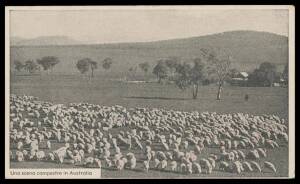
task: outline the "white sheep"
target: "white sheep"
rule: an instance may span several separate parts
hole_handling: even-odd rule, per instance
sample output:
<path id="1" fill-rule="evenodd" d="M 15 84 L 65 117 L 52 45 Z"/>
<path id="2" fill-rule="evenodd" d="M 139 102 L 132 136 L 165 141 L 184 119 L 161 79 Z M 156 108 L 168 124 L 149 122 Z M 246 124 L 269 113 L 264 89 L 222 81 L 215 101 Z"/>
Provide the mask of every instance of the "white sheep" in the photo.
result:
<path id="1" fill-rule="evenodd" d="M 43 151 L 37 151 L 36 154 L 37 161 L 40 161 L 45 158 L 45 152 Z"/>
<path id="2" fill-rule="evenodd" d="M 145 161 L 143 161 L 143 169 L 147 172 L 148 172 L 150 165 L 149 167 L 149 162 L 151 161 L 147 160 Z"/>
<path id="3" fill-rule="evenodd" d="M 202 172 L 202 169 L 200 164 L 195 162 L 192 163 L 194 168 L 194 173 L 199 174 L 203 173 Z"/>
<path id="4" fill-rule="evenodd" d="M 167 164 L 168 165 L 166 160 L 162 160 L 161 163 L 161 169 L 164 170 L 167 168 Z"/>
<path id="5" fill-rule="evenodd" d="M 176 172 L 177 170 L 177 162 L 175 161 L 171 161 L 170 163 L 171 171 Z"/>

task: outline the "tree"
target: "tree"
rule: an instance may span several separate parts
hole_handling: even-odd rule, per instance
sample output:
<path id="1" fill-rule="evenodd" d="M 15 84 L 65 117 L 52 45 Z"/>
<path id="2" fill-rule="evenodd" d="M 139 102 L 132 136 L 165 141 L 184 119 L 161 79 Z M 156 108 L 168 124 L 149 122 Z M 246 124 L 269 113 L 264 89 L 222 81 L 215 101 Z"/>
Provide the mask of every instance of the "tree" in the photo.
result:
<path id="1" fill-rule="evenodd" d="M 153 69 L 152 73 L 156 75 L 158 79 L 158 83 L 162 83 L 161 82 L 162 79 L 166 79 L 168 76 L 168 68 L 166 64 L 163 60 L 159 60 L 156 65 Z"/>
<path id="2" fill-rule="evenodd" d="M 32 60 L 27 60 L 24 65 L 24 68 L 27 72 L 31 74 L 39 70 L 40 69 L 38 65 Z"/>
<path id="3" fill-rule="evenodd" d="M 15 60 L 14 63 L 15 68 L 18 72 L 22 70 L 23 69 L 25 65 L 21 62 L 19 60 Z"/>
<path id="4" fill-rule="evenodd" d="M 50 69 L 51 71 L 57 63 L 58 64 L 60 61 L 57 57 L 53 56 L 44 56 L 46 57 L 42 57 L 42 58 L 37 60 L 37 63 L 42 66 L 42 67 L 45 72 L 46 70 L 48 74 Z"/>
<path id="5" fill-rule="evenodd" d="M 148 62 L 144 62 L 142 63 L 141 63 L 138 65 L 141 70 L 145 73 L 145 77 L 148 72 L 150 67 L 150 66 Z"/>
<path id="6" fill-rule="evenodd" d="M 233 68 L 234 69 L 230 69 L 229 74 L 230 78 L 234 78 L 238 77 L 239 73 L 239 71 L 237 69 Z"/>
<path id="7" fill-rule="evenodd" d="M 103 61 L 102 67 L 106 70 L 110 69 L 110 68 L 112 64 L 113 63 L 111 58 L 107 57 L 109 58 L 105 58 Z"/>
<path id="8" fill-rule="evenodd" d="M 91 78 L 95 77 L 94 76 L 94 70 L 97 69 L 97 62 L 92 60 L 89 58 L 82 58 L 84 59 L 80 59 L 77 63 L 76 66 L 77 68 L 80 72 L 81 73 L 83 74 L 87 72 L 91 69 Z"/>
<path id="9" fill-rule="evenodd" d="M 231 69 L 231 57 L 225 53 L 224 53 L 219 50 L 218 53 L 214 51 L 202 50 L 202 55 L 207 58 L 207 62 L 209 63 L 210 67 L 208 68 L 209 74 L 210 75 L 214 78 L 216 78 L 218 84 L 217 99 L 218 100 L 220 100 L 223 87 L 225 80 L 229 77 Z"/>
<path id="10" fill-rule="evenodd" d="M 206 67 L 204 62 L 199 58 L 197 58 L 193 60 L 193 66 L 187 63 L 182 64 L 178 64 L 176 67 L 176 72 L 175 83 L 180 89 L 185 90 L 189 87 L 192 86 L 192 95 L 193 99 L 197 99 L 199 85 L 204 85 L 208 84 L 207 81 Z"/>
<path id="11" fill-rule="evenodd" d="M 131 67 L 127 70 L 131 73 L 131 77 L 134 78 L 135 78 L 135 75 L 137 70 L 137 66 L 133 66 L 135 67 Z"/>
<path id="12" fill-rule="evenodd" d="M 94 70 L 98 68 L 97 62 L 95 61 L 90 60 L 89 63 L 91 70 L 91 76 L 93 79 L 94 75 Z"/>
<path id="13" fill-rule="evenodd" d="M 249 84 L 255 86 L 268 86 L 272 87 L 275 81 L 279 80 L 279 75 L 276 68 L 276 65 L 273 64 L 268 62 L 263 62 L 265 63 L 260 64 L 259 68 L 254 70 L 249 76 Z"/>
<path id="14" fill-rule="evenodd" d="M 170 74 L 170 80 L 173 80 L 175 73 L 178 67 L 180 67 L 180 59 L 177 57 L 170 57 L 166 59 L 165 58 L 165 62 L 169 70 Z"/>

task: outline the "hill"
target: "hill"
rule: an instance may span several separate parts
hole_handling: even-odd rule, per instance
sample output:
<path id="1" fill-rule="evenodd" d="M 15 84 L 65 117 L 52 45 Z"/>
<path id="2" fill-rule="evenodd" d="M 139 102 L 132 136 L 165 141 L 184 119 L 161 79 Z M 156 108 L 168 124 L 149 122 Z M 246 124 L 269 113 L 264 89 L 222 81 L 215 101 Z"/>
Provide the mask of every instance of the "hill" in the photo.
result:
<path id="1" fill-rule="evenodd" d="M 81 42 L 74 40 L 66 36 L 42 36 L 40 37 L 39 37 L 31 39 L 25 39 L 18 37 L 12 37 L 11 40 L 11 45 L 14 46 L 33 46 L 50 45 L 54 45 L 52 46 L 61 45 L 73 45 L 82 44 Z"/>
<path id="2" fill-rule="evenodd" d="M 41 45 L 11 46 L 11 65 L 16 60 L 24 61 L 28 59 L 36 59 L 45 56 L 57 56 L 61 61 L 53 72 L 67 74 L 78 73 L 75 64 L 80 58 L 88 57 L 100 63 L 105 57 L 111 57 L 114 61 L 111 72 L 106 72 L 112 75 L 124 75 L 130 67 L 146 61 L 153 66 L 158 59 L 169 57 L 179 57 L 184 61 L 188 61 L 199 56 L 199 50 L 202 48 L 219 48 L 232 55 L 235 62 L 233 63 L 234 67 L 240 70 L 249 71 L 257 67 L 261 63 L 267 61 L 276 64 L 281 70 L 288 61 L 288 37 L 277 35 L 272 33 L 252 31 L 233 31 L 204 36 L 186 38 L 182 39 L 165 40 L 161 41 L 138 43 L 123 43 L 105 44 L 83 45 Z M 98 69 L 95 75 L 103 73 L 103 69 Z"/>

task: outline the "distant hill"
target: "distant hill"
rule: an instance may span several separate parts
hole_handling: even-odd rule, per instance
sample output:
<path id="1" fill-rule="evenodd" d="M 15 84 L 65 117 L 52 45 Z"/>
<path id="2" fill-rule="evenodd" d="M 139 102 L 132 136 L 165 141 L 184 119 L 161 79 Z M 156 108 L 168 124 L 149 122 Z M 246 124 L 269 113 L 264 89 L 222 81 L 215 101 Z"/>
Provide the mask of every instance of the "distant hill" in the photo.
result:
<path id="1" fill-rule="evenodd" d="M 54 45 L 52 46 L 59 45 L 75 45 L 82 44 L 82 42 L 77 41 L 70 38 L 66 36 L 43 36 L 39 37 L 31 39 L 25 39 L 18 37 L 12 37 L 11 40 L 11 45 L 14 46 L 33 46 L 50 45 Z"/>
<path id="2" fill-rule="evenodd" d="M 120 43 L 108 44 L 78 45 L 59 44 L 55 36 L 52 41 L 49 37 L 43 42 L 39 40 L 40 45 L 36 46 L 37 41 L 26 42 L 31 44 L 21 46 L 17 45 L 11 47 L 11 61 L 17 60 L 24 61 L 28 59 L 36 59 L 45 56 L 57 56 L 61 61 L 53 72 L 68 74 L 69 73 L 78 73 L 75 64 L 80 58 L 88 57 L 100 63 L 105 57 L 111 57 L 114 62 L 111 69 L 107 74 L 117 75 L 124 75 L 130 67 L 146 61 L 154 66 L 157 60 L 166 57 L 179 57 L 184 61 L 191 61 L 192 59 L 200 56 L 199 50 L 202 48 L 219 48 L 232 55 L 234 61 L 233 66 L 238 69 L 244 71 L 249 71 L 259 66 L 260 63 L 268 61 L 277 65 L 281 70 L 288 61 L 288 37 L 277 35 L 272 33 L 252 31 L 232 31 L 210 35 L 178 39 L 139 43 Z M 104 73 L 100 66 L 95 75 Z M 66 39 L 59 39 L 64 41 L 64 43 L 75 43 Z M 43 45 L 42 43 L 48 43 Z"/>

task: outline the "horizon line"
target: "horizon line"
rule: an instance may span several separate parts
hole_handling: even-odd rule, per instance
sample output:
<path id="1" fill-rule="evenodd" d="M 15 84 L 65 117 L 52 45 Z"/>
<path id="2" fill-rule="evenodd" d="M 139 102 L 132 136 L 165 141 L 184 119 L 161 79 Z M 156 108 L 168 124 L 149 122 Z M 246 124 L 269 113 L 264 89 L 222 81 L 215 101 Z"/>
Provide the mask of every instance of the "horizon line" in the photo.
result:
<path id="1" fill-rule="evenodd" d="M 184 39 L 201 37 L 210 36 L 216 35 L 224 33 L 237 32 L 252 32 L 267 33 L 279 36 L 287 37 L 288 38 L 290 36 L 281 34 L 265 31 L 252 30 L 248 29 L 249 30 L 243 29 L 238 29 L 236 30 L 230 30 L 221 32 L 217 32 L 208 34 L 191 36 L 183 37 L 170 38 L 153 40 L 147 41 L 128 41 L 122 42 L 122 41 L 102 42 L 98 42 L 84 41 L 76 39 L 75 40 L 72 36 L 62 35 L 43 35 L 31 38 L 26 38 L 18 36 L 9 36 L 10 42 L 11 40 L 11 38 L 19 38 L 23 40 L 30 40 L 39 38 L 44 37 L 65 37 L 70 39 L 73 41 L 81 42 L 83 43 L 73 44 L 61 44 L 57 45 L 51 44 L 48 46 L 59 46 L 78 45 L 100 45 L 117 44 L 121 44 L 140 43 L 150 43 L 163 41 L 167 41 L 179 39 Z M 13 46 L 39 46 L 37 45 L 21 45 L 15 44 L 17 45 L 10 45 Z M 46 46 L 48 45 L 43 45 Z"/>

